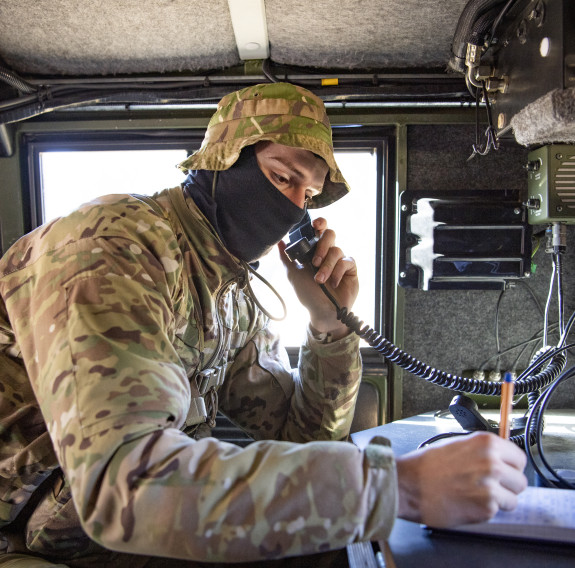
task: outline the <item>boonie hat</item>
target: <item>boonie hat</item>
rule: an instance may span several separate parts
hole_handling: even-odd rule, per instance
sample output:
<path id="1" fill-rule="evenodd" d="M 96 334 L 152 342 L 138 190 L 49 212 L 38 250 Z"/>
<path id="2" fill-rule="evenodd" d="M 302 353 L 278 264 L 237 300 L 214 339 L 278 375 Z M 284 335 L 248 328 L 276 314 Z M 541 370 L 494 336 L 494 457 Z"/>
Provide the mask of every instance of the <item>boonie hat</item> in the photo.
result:
<path id="1" fill-rule="evenodd" d="M 349 187 L 335 161 L 330 123 L 322 100 L 306 89 L 289 83 L 268 83 L 248 87 L 223 97 L 210 121 L 201 147 L 177 166 L 184 172 L 191 170 L 226 170 L 236 162 L 243 148 L 260 141 L 267 140 L 284 145 L 308 150 L 324 159 L 329 168 L 322 192 L 314 197 L 308 205 L 309 209 L 323 207 L 336 201 L 349 191 Z"/>

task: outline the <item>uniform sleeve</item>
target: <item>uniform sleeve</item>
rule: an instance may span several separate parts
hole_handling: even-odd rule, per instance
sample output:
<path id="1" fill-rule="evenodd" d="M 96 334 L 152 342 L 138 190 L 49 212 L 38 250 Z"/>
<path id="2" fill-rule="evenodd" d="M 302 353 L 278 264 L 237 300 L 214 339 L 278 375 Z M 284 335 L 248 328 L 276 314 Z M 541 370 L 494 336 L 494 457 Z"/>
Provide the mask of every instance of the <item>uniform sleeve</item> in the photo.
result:
<path id="1" fill-rule="evenodd" d="M 243 449 L 210 438 L 195 442 L 177 429 L 185 417 L 186 378 L 170 348 L 160 296 L 132 280 L 119 288 L 115 278 L 107 277 L 117 303 L 85 301 L 102 283 L 84 279 L 68 291 L 65 310 L 68 323 L 53 356 L 61 373 L 55 376 L 55 367 L 42 361 L 48 370 L 42 373 L 39 397 L 59 459 L 68 478 L 78 513 L 87 534 L 105 547 L 119 551 L 205 561 L 252 561 L 318 552 L 341 547 L 358 540 L 386 538 L 395 517 L 395 469 L 391 453 L 381 449 L 375 462 L 348 442 L 316 442 L 301 444 L 263 440 Z M 132 306 L 138 297 L 147 298 L 143 303 L 147 308 L 138 317 L 119 306 Z"/>
<path id="2" fill-rule="evenodd" d="M 177 280 L 177 257 L 159 260 L 137 244 L 122 240 L 104 239 L 88 246 L 72 246 L 43 261 L 10 298 L 11 309 L 27 316 L 19 319 L 22 350 L 58 458 L 71 487 L 74 502 L 86 534 L 107 548 L 124 552 L 205 561 L 251 561 L 320 552 L 359 540 L 387 537 L 396 511 L 395 466 L 389 448 L 376 446 L 372 456 L 347 443 L 317 441 L 303 444 L 263 440 L 243 449 L 210 438 L 195 442 L 179 431 L 187 412 L 190 394 L 186 374 L 171 344 L 174 288 L 170 283 Z M 306 398 L 306 389 L 302 385 L 300 397 Z"/>
<path id="3" fill-rule="evenodd" d="M 314 337 L 309 329 L 306 340 L 300 351 L 298 367 L 292 370 L 286 352 L 277 336 L 268 327 L 259 331 L 236 358 L 226 383 L 220 393 L 221 409 L 235 422 L 256 439 L 274 439 L 301 442 L 320 440 L 345 440 L 349 434 L 361 378 L 361 361 L 359 349 L 359 337 L 353 333 L 329 344 Z"/>

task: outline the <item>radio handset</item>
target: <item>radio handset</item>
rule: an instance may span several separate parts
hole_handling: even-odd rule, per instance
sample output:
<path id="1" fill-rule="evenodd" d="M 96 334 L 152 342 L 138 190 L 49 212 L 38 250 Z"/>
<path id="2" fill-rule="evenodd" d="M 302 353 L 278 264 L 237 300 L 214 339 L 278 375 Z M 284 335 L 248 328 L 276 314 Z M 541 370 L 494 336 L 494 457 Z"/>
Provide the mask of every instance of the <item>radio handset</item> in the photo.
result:
<path id="1" fill-rule="evenodd" d="M 308 214 L 307 210 L 302 220 L 289 231 L 289 240 L 290 244 L 285 248 L 285 253 L 289 260 L 296 263 L 300 268 L 307 263 L 311 264 L 318 238 L 312 225 L 309 213 Z"/>

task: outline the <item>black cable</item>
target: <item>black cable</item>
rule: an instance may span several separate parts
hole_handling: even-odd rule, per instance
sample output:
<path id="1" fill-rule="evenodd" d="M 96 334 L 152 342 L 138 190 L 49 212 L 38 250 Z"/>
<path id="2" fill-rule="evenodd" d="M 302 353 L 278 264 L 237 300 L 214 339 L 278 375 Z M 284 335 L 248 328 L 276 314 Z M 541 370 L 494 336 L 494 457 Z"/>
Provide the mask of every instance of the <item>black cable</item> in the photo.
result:
<path id="1" fill-rule="evenodd" d="M 194 89 L 187 89 L 160 91 L 133 91 L 129 90 L 107 91 L 98 90 L 72 94 L 65 96 L 53 97 L 51 90 L 46 97 L 40 96 L 34 101 L 24 105 L 0 111 L 0 123 L 8 123 L 20 121 L 29 118 L 51 111 L 90 104 L 116 103 L 137 104 L 182 103 L 192 100 L 196 102 L 205 102 L 216 101 L 229 92 L 228 87 L 208 88 L 201 88 Z"/>
<path id="2" fill-rule="evenodd" d="M 519 358 L 521 357 L 525 349 L 532 343 L 538 343 L 542 338 L 542 329 L 540 329 L 529 339 L 523 341 L 505 349 L 501 353 L 502 356 L 518 348 L 522 347 L 524 348 L 518 357 L 514 360 L 513 366 L 517 366 Z M 485 370 L 486 365 L 492 360 L 496 358 L 497 354 L 491 356 L 482 363 L 479 367 L 480 370 Z M 555 324 L 549 328 L 553 329 L 558 325 Z M 531 361 L 533 358 L 534 353 L 529 359 Z"/>
<path id="3" fill-rule="evenodd" d="M 485 131 L 485 142 L 483 146 L 479 141 L 479 88 L 476 92 L 476 142 L 472 146 L 472 153 L 467 160 L 468 162 L 477 155 L 484 156 L 488 154 L 492 150 L 498 150 L 499 146 L 496 131 L 493 125 L 491 107 L 487 90 L 484 81 L 482 81 L 482 92 L 486 107 L 488 125 Z"/>
<path id="4" fill-rule="evenodd" d="M 484 365 L 489 361 L 496 358 L 497 362 L 496 367 L 498 371 L 501 355 L 509 351 L 509 349 L 502 352 L 501 350 L 499 332 L 499 321 L 500 305 L 506 289 L 504 288 L 499 295 L 496 306 L 495 317 L 495 330 L 496 350 L 496 354 L 488 359 L 479 369 L 483 369 Z M 531 288 L 528 284 L 520 280 L 518 281 L 525 285 L 541 314 L 544 315 L 543 309 L 538 299 Z M 527 342 L 516 345 L 511 349 L 513 349 L 524 344 L 524 348 L 516 359 L 511 369 L 514 370 L 518 361 L 525 351 L 527 347 L 528 343 Z M 533 341 L 533 339 L 528 341 L 529 343 Z M 539 341 L 540 337 L 535 340 Z"/>
<path id="5" fill-rule="evenodd" d="M 420 449 L 426 446 L 443 439 L 459 436 L 463 436 L 468 435 L 472 433 L 470 430 L 465 432 L 454 432 L 442 433 L 434 436 L 426 440 L 418 445 L 417 449 Z"/>
<path id="6" fill-rule="evenodd" d="M 557 290 L 558 310 L 558 314 L 559 328 L 561 334 L 564 330 L 564 316 L 563 285 L 562 262 L 562 258 L 561 254 L 555 254 L 556 259 L 555 264 L 557 275 Z"/>
<path id="7" fill-rule="evenodd" d="M 535 459 L 532 449 L 531 444 L 526 446 L 526 452 L 530 462 L 537 474 L 551 486 L 566 489 L 575 489 L 575 484 L 562 477 L 548 461 L 544 453 L 542 440 L 544 412 L 552 395 L 561 383 L 575 376 L 575 367 L 572 367 L 560 375 L 553 385 L 549 386 L 539 397 L 533 406 L 529 414 L 526 426 L 525 432 L 535 432 L 536 438 L 536 446 L 539 454 L 539 458 L 549 474 L 556 479 L 552 480 L 543 471 Z"/>
<path id="8" fill-rule="evenodd" d="M 537 307 L 539 312 L 542 316 L 544 315 L 544 311 L 540 301 L 535 294 L 531 287 L 528 283 L 523 281 L 524 280 L 517 280 L 517 282 L 521 284 L 525 287 L 526 287 Z"/>
<path id="9" fill-rule="evenodd" d="M 548 342 L 547 338 L 548 334 L 548 326 L 549 312 L 551 300 L 553 294 L 554 284 L 556 272 L 555 267 L 555 259 L 553 256 L 553 267 L 550 280 L 548 294 L 545 306 L 544 319 L 544 332 L 543 341 L 545 346 Z"/>
<path id="10" fill-rule="evenodd" d="M 270 82 L 275 83 L 280 82 L 280 81 L 273 73 L 271 69 L 271 62 L 269 58 L 262 61 L 262 72 Z"/>
<path id="11" fill-rule="evenodd" d="M 575 311 L 570 317 L 561 336 L 558 346 L 563 347 L 570 333 L 571 329 L 575 322 Z"/>
<path id="12" fill-rule="evenodd" d="M 530 339 L 517 346 L 523 346 L 523 348 L 511 365 L 511 369 L 515 370 L 517 367 L 521 358 L 527 350 L 531 344 L 533 344 L 531 354 L 529 357 L 529 361 L 533 360 L 537 351 L 538 351 L 537 346 L 542 340 L 542 328 Z M 554 331 L 558 325 L 554 323 L 554 325 L 550 327 L 550 331 Z"/>
<path id="13" fill-rule="evenodd" d="M 474 24 L 482 14 L 503 3 L 503 0 L 469 0 L 465 6 L 459 18 L 451 45 L 451 57 L 447 65 L 456 72 L 464 72 L 465 60 L 465 54 L 467 46 L 467 41 Z"/>
<path id="14" fill-rule="evenodd" d="M 27 94 L 35 93 L 38 90 L 34 86 L 27 82 L 14 72 L 10 70 L 0 66 L 0 80 L 6 83 L 17 90 L 22 93 Z"/>
<path id="15" fill-rule="evenodd" d="M 387 359 L 409 372 L 434 384 L 454 391 L 495 396 L 501 396 L 501 383 L 481 380 L 453 375 L 429 366 L 403 351 L 388 340 L 375 330 L 367 325 L 345 307 L 340 307 L 337 301 L 322 283 L 320 286 L 328 298 L 336 308 L 337 318 Z M 551 384 L 562 371 L 566 363 L 565 350 L 573 345 L 566 347 L 554 348 L 543 354 L 526 369 L 515 381 L 515 394 L 519 395 L 542 389 Z M 546 361 L 550 361 L 545 369 L 534 375 L 529 373 L 538 371 Z"/>
<path id="16" fill-rule="evenodd" d="M 490 45 L 491 45 L 493 41 L 496 37 L 496 32 L 503 18 L 513 3 L 514 4 L 517 0 L 509 0 L 502 9 L 497 17 L 494 21 L 491 29 L 489 41 Z"/>

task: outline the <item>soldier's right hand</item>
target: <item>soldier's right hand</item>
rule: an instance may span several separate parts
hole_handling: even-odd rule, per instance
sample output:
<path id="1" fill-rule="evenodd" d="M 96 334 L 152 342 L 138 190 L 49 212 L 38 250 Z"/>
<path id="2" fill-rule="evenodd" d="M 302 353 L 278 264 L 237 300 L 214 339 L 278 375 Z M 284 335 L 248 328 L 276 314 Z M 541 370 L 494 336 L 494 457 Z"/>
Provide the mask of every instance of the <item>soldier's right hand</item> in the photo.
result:
<path id="1" fill-rule="evenodd" d="M 527 487 L 527 479 L 523 473 L 526 463 L 526 455 L 516 445 L 491 433 L 478 432 L 473 434 L 438 443 L 397 458 L 397 467 L 399 491 L 399 517 L 439 528 L 488 520 L 499 510 L 513 510 L 517 504 L 517 495 Z"/>

